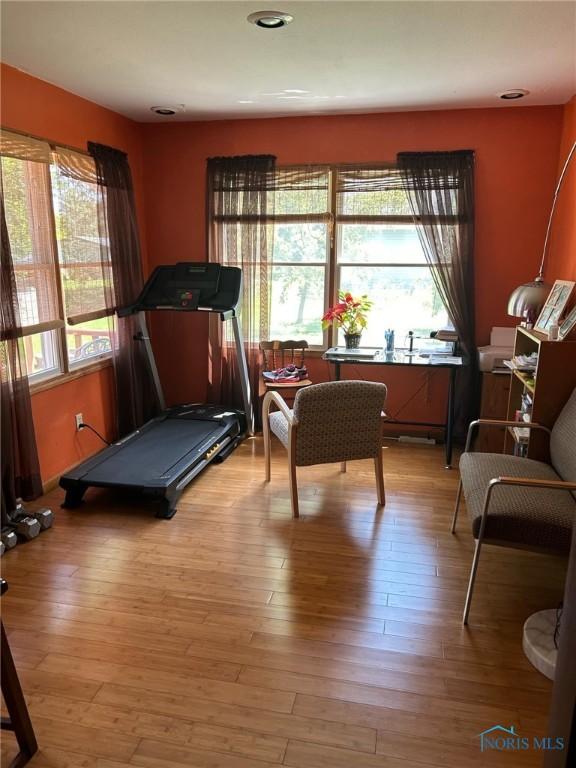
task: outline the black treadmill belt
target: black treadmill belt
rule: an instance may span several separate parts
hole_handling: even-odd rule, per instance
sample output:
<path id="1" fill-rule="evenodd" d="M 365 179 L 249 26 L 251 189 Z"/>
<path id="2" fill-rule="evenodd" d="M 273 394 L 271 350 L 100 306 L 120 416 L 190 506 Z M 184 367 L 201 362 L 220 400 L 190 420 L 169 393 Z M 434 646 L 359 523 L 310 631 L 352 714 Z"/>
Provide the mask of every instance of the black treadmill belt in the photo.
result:
<path id="1" fill-rule="evenodd" d="M 191 453 L 196 451 L 210 436 L 222 431 L 222 425 L 213 421 L 167 419 L 158 422 L 151 428 L 144 431 L 127 442 L 114 454 L 106 457 L 95 467 L 89 470 L 82 479 L 91 483 L 149 486 L 166 475 L 174 465 L 180 462 Z"/>

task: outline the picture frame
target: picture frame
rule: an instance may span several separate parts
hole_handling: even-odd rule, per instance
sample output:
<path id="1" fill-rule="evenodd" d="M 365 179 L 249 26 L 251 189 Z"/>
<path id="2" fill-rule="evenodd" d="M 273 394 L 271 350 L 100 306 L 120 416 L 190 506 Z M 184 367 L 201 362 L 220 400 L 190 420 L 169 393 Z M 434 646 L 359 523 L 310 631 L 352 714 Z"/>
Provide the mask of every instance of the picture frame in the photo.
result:
<path id="1" fill-rule="evenodd" d="M 576 283 L 574 281 L 556 280 L 548 296 L 534 327 L 538 331 L 545 333 L 549 332 L 551 326 L 556 324 L 560 325 L 560 318 L 569 300 Z"/>
<path id="2" fill-rule="evenodd" d="M 559 328 L 559 339 L 564 340 L 571 336 L 572 334 L 576 332 L 576 304 L 566 316 L 561 324 Z"/>

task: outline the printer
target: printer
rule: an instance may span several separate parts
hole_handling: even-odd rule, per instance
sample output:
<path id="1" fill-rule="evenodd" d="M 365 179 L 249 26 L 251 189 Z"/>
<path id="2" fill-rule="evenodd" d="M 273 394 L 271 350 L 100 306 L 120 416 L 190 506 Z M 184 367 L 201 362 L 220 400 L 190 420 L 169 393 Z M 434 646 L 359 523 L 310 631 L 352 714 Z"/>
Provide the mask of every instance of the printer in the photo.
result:
<path id="1" fill-rule="evenodd" d="M 513 355 L 516 329 L 513 327 L 493 327 L 490 336 L 490 345 L 478 347 L 479 367 L 480 371 L 485 372 L 490 372 L 495 370 L 510 371 L 503 364 L 503 360 L 510 360 Z"/>

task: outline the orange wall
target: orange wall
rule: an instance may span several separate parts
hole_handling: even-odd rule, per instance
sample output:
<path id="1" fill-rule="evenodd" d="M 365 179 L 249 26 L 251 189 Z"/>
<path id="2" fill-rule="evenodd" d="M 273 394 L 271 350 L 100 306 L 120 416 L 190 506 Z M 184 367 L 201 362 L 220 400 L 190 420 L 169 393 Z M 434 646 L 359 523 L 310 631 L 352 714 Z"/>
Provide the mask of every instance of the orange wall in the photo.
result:
<path id="1" fill-rule="evenodd" d="M 470 148 L 476 151 L 476 288 L 478 343 L 487 343 L 491 326 L 515 324 L 506 314 L 507 297 L 513 288 L 537 273 L 551 196 L 555 181 L 563 116 L 562 106 L 526 108 L 518 107 L 488 109 L 184 123 L 144 126 L 146 169 L 147 238 L 150 266 L 180 260 L 205 258 L 205 163 L 208 156 L 253 153 L 273 153 L 281 163 L 327 163 L 393 160 L 401 150 L 446 150 Z M 159 364 L 169 399 L 174 402 L 205 397 L 207 362 L 205 318 L 163 316 L 154 320 L 154 337 L 157 341 Z M 414 400 L 402 417 L 427 420 L 442 418 L 445 388 L 430 384 Z M 412 374 L 409 381 L 397 371 L 386 369 L 391 411 L 395 412 L 423 382 Z M 329 376 L 325 363 L 313 364 L 315 380 Z M 176 376 L 173 346 L 164 342 L 179 336 Z M 434 373 L 436 380 L 444 374 Z"/>
<path id="2" fill-rule="evenodd" d="M 557 279 L 576 280 L 576 154 L 575 154 L 564 178 L 562 188 L 558 198 L 551 235 L 549 255 L 545 271 L 548 282 L 552 282 Z M 558 170 L 558 177 L 573 144 L 576 140 L 576 95 L 564 106 L 563 127 L 560 148 Z"/>
<path id="3" fill-rule="evenodd" d="M 274 153 L 280 163 L 392 161 L 398 151 L 473 148 L 477 156 L 477 218 L 476 257 L 478 342 L 485 343 L 492 324 L 514 324 L 504 311 L 511 288 L 536 274 L 557 170 L 559 141 L 574 133 L 574 106 L 470 110 L 166 124 L 138 124 L 72 94 L 2 64 L 2 125 L 83 149 L 87 140 L 96 140 L 128 151 L 134 176 L 138 211 L 148 214 L 140 219 L 145 263 L 148 267 L 180 260 L 205 258 L 205 163 L 208 156 L 250 153 Z M 112 429 L 112 385 L 110 368 L 33 395 L 33 408 L 43 476 L 46 480 L 100 447 L 94 435 L 74 432 L 74 414 L 82 411 L 84 418 L 109 436 Z M 207 338 L 205 317 L 154 316 L 153 334 L 161 373 L 170 402 L 204 399 L 207 379 Z M 441 419 L 445 394 L 440 370 L 431 374 L 430 381 L 386 369 L 386 379 L 390 386 L 390 410 L 393 414 L 421 385 L 426 384 L 400 418 Z M 314 380 L 328 379 L 329 371 L 324 363 L 312 361 Z M 574 229 L 567 223 L 562 238 L 574 239 Z M 574 271 L 574 262 L 565 261 L 561 269 Z"/>
<path id="4" fill-rule="evenodd" d="M 137 202 L 140 211 L 143 198 L 143 171 L 141 138 L 139 125 L 111 111 L 3 64 L 1 70 L 1 119 L 3 127 L 33 134 L 51 141 L 85 149 L 89 139 L 116 147 L 128 153 L 134 177 Z M 51 478 L 102 447 L 100 441 L 86 429 L 79 434 L 75 429 L 74 414 L 81 412 L 85 420 L 106 435 L 111 436 L 113 421 L 112 370 L 108 368 L 53 388 L 34 394 L 32 400 L 34 420 L 43 481 Z"/>

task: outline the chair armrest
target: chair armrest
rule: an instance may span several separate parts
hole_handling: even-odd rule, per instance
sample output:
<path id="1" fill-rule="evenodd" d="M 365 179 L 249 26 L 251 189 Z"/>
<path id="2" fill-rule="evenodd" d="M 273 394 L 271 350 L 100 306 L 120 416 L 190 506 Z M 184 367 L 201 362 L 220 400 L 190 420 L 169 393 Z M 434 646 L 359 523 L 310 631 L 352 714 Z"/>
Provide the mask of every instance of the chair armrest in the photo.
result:
<path id="1" fill-rule="evenodd" d="M 576 482 L 565 481 L 561 480 L 549 480 L 528 478 L 507 476 L 501 476 L 490 481 L 490 485 L 496 485 L 500 484 L 504 485 L 525 486 L 525 487 L 551 489 L 572 491 L 576 491 Z"/>
<path id="2" fill-rule="evenodd" d="M 502 427 L 516 427 L 520 426 L 530 429 L 537 429 L 545 431 L 548 435 L 552 434 L 549 428 L 534 422 L 523 422 L 503 420 L 487 419 L 478 419 L 471 422 L 468 429 L 465 452 L 469 452 L 474 431 L 478 426 L 482 425 L 491 427 L 495 426 Z"/>
<path id="3" fill-rule="evenodd" d="M 286 402 L 278 392 L 274 391 L 270 391 L 265 394 L 263 405 L 263 420 L 268 419 L 271 406 L 273 402 L 283 414 L 285 417 L 289 425 L 293 425 L 295 422 L 293 415 Z"/>
<path id="4" fill-rule="evenodd" d="M 492 494 L 495 488 L 502 485 L 527 487 L 534 488 L 541 488 L 551 490 L 565 490 L 571 492 L 576 490 L 576 482 L 557 480 L 549 480 L 508 476 L 502 476 L 491 479 L 488 485 L 485 496 L 480 526 L 478 534 L 478 539 L 482 541 L 489 509 Z"/>

